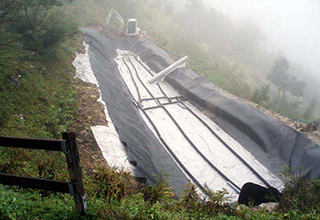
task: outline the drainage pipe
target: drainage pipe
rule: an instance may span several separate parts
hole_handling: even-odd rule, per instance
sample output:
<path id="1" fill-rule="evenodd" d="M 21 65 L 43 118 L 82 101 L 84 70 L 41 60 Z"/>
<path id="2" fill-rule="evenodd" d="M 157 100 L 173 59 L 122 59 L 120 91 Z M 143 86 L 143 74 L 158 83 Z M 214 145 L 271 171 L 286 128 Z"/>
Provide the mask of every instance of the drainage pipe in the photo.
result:
<path id="1" fill-rule="evenodd" d="M 172 64 L 163 70 L 158 73 L 150 79 L 149 78 L 149 83 L 152 84 L 157 82 L 162 82 L 165 77 L 169 74 L 173 72 L 175 70 L 179 68 L 185 67 L 186 65 L 186 60 L 188 59 L 187 55 L 176 62 Z"/>
<path id="2" fill-rule="evenodd" d="M 154 75 L 141 61 L 136 57 L 138 56 L 134 56 L 135 60 L 148 72 L 151 77 L 155 76 Z M 168 95 L 167 95 L 159 84 L 156 84 L 163 95 L 168 98 Z"/>

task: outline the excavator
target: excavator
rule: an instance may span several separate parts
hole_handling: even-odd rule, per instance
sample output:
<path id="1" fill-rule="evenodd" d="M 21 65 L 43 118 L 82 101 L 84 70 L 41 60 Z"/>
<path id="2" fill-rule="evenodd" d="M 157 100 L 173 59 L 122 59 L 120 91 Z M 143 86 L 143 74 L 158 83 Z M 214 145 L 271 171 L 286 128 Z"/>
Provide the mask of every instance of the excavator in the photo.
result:
<path id="1" fill-rule="evenodd" d="M 128 20 L 126 24 L 126 26 L 123 17 L 117 12 L 113 9 L 111 9 L 106 19 L 106 28 L 110 30 L 119 34 L 119 36 L 125 36 L 136 37 L 141 35 L 140 30 L 138 27 L 137 21 L 135 18 L 129 19 Z M 111 27 L 111 22 L 113 17 L 115 17 L 120 23 L 120 25 L 115 27 Z"/>

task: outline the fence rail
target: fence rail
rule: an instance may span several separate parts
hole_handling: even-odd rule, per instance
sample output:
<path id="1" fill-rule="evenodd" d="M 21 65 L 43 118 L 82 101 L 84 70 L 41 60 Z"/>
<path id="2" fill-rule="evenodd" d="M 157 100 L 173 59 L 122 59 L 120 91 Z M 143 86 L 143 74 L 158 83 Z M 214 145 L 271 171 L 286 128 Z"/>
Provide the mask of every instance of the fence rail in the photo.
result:
<path id="1" fill-rule="evenodd" d="M 73 196 L 78 214 L 83 215 L 87 207 L 87 203 L 85 193 L 82 176 L 78 151 L 76 143 L 76 138 L 75 133 L 62 133 L 63 140 L 38 139 L 7 137 L 0 136 L 0 146 L 5 147 L 10 147 L 19 148 L 40 150 L 57 151 L 63 152 L 66 156 L 66 161 L 68 166 L 68 170 L 71 182 L 58 181 L 54 180 L 38 178 L 32 178 L 1 173 L 0 174 L 0 184 L 9 185 L 14 185 L 19 186 L 25 188 L 29 188 L 46 190 L 59 192 L 63 193 L 67 193 Z"/>

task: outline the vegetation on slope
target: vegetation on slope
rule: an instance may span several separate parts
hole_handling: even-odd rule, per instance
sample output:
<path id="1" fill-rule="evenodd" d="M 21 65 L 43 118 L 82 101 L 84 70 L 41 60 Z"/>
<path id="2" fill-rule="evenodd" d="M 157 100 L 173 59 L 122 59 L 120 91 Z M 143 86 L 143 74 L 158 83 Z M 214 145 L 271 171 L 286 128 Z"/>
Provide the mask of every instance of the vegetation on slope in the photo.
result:
<path id="1" fill-rule="evenodd" d="M 62 16 L 60 1 L 1 1 L 0 60 L 0 135 L 47 138 L 61 138 L 61 132 L 65 131 L 77 121 L 76 95 L 72 86 L 74 69 L 71 63 L 75 50 L 80 44 L 77 39 L 75 25 Z M 286 189 L 284 198 L 277 210 L 273 212 L 262 210 L 252 210 L 246 207 L 241 207 L 234 209 L 223 203 L 224 191 L 213 193 L 208 201 L 202 201 L 196 193 L 193 186 L 187 186 L 183 195 L 177 200 L 167 185 L 167 176 L 161 176 L 155 186 L 138 185 L 128 173 L 110 168 L 97 168 L 95 172 L 83 174 L 88 201 L 88 208 L 86 216 L 80 217 L 75 213 L 73 197 L 67 195 L 39 190 L 23 190 L 18 187 L 11 187 L 0 185 L 0 219 L 280 219 L 318 219 L 320 214 L 319 181 L 310 182 L 295 178 Z M 172 31 L 179 30 L 183 31 L 178 23 L 174 23 L 166 14 L 145 4 L 134 6 L 131 1 L 78 0 L 64 6 L 71 17 L 77 17 L 80 24 L 92 24 L 102 21 L 111 7 L 116 8 L 127 17 L 133 16 L 140 10 L 139 15 L 150 16 L 150 22 L 145 20 L 144 28 L 150 27 L 150 33 L 177 56 L 184 55 L 185 51 L 177 47 L 175 43 L 188 49 L 194 58 L 194 67 L 205 72 L 222 85 L 225 79 L 234 75 L 219 75 L 226 67 L 232 69 L 232 61 L 213 52 L 207 60 L 202 52 L 211 54 L 207 44 L 196 44 L 189 38 L 179 44 L 178 39 L 172 40 L 179 34 L 170 36 L 170 25 L 179 28 L 171 27 Z M 68 179 L 64 155 L 57 153 L 0 148 L 0 172 L 62 180 Z M 157 28 L 151 26 L 154 19 L 158 19 L 159 24 Z M 148 10 L 163 18 L 163 20 L 148 14 Z M 59 33 L 59 37 L 52 37 L 54 33 Z M 225 69 L 225 74 L 229 74 L 229 69 Z M 212 75 L 211 66 L 216 72 Z M 86 125 L 80 128 L 89 129 Z M 42 20 L 38 19 L 41 14 Z"/>
<path id="2" fill-rule="evenodd" d="M 66 41 L 77 32 L 76 26 L 72 25 L 62 28 L 57 20 L 52 20 L 52 16 L 57 15 L 49 9 L 59 5 L 56 1 L 42 1 L 37 4 L 31 1 L 6 1 L 1 3 L 2 15 L 0 34 L 1 41 L 0 54 L 0 124 L 1 128 L 0 135 L 29 137 L 56 138 L 61 136 L 61 132 L 66 131 L 73 121 L 75 112 L 75 100 L 71 82 L 73 69 L 71 64 L 72 58 L 71 42 Z M 12 149 L 0 149 L 0 172 L 20 174 L 24 173 L 30 176 L 38 175 L 42 177 L 53 178 L 57 176 L 53 169 L 59 169 L 60 179 L 66 179 L 66 172 L 62 171 L 65 166 L 63 160 L 54 161 L 54 153 L 27 151 Z M 61 33 L 58 38 L 52 36 L 52 32 Z M 32 161 L 33 158 L 42 158 L 38 162 Z M 67 22 L 61 18 L 62 23 Z"/>
<path id="3" fill-rule="evenodd" d="M 139 186 L 133 187 L 131 178 L 128 173 L 109 168 L 97 169 L 94 176 L 86 176 L 85 182 L 86 192 L 88 200 L 88 209 L 85 216 L 79 216 L 75 213 L 74 204 L 72 197 L 56 193 L 50 193 L 37 190 L 22 190 L 16 187 L 12 187 L 0 186 L 0 219 L 94 219 L 186 219 L 318 219 L 320 214 L 319 189 L 320 185 L 319 181 L 310 182 L 299 179 L 295 179 L 289 187 L 289 184 L 284 192 L 284 197 L 279 206 L 276 210 L 269 212 L 264 209 L 261 210 L 253 209 L 243 206 L 236 206 L 232 208 L 228 205 L 223 203 L 224 191 L 213 193 L 207 201 L 200 200 L 193 187 L 187 186 L 184 193 L 179 199 L 175 199 L 169 187 L 167 187 L 165 178 L 160 178 L 157 184 L 153 186 Z"/>

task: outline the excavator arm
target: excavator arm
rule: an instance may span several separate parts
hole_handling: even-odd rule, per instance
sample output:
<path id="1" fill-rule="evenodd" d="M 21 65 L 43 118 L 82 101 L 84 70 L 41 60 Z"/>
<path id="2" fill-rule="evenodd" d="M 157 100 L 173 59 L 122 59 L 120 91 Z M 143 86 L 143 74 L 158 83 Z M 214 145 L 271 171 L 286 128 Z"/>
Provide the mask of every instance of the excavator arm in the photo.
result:
<path id="1" fill-rule="evenodd" d="M 122 32 L 123 31 L 124 31 L 125 22 L 124 21 L 122 16 L 117 12 L 113 9 L 111 9 L 106 19 L 106 27 L 108 26 L 112 18 L 115 17 L 119 20 Z"/>

